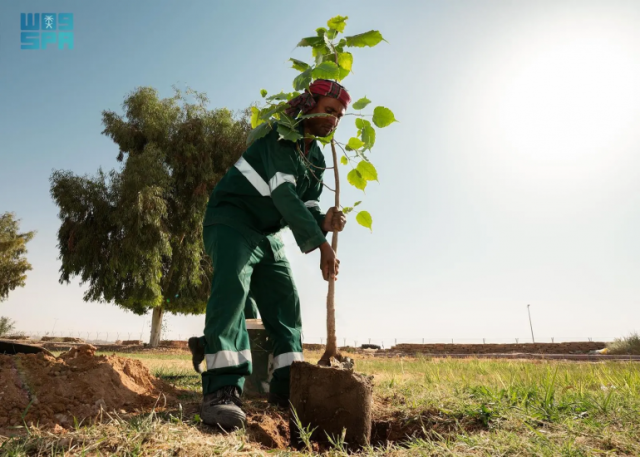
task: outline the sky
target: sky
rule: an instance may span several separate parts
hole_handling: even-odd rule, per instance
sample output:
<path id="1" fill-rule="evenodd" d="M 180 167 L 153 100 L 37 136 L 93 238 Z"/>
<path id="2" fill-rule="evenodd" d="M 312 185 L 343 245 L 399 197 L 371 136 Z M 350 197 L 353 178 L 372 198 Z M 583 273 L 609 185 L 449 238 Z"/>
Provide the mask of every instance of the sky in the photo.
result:
<path id="1" fill-rule="evenodd" d="M 386 40 L 374 48 L 354 49 L 354 72 L 343 82 L 355 100 L 366 95 L 373 104 L 391 108 L 399 122 L 379 131 L 371 158 L 381 178 L 363 193 L 345 184 L 342 199 L 345 205 L 360 199 L 373 217 L 373 234 L 351 219 L 340 237 L 341 270 L 336 293 L 338 343 L 449 342 L 531 342 L 528 304 L 536 341 L 610 340 L 640 329 L 640 74 L 640 3 L 633 1 L 399 1 L 326 1 L 318 8 L 291 1 L 40 1 L 0 2 L 0 212 L 13 211 L 21 221 L 21 229 L 38 231 L 28 246 L 31 270 L 24 288 L 15 289 L 0 306 L 0 314 L 15 320 L 20 331 L 105 339 L 148 339 L 150 315 L 138 316 L 111 304 L 83 302 L 84 286 L 77 280 L 60 285 L 57 234 L 60 224 L 48 181 L 53 170 L 69 170 L 79 175 L 117 168 L 118 146 L 102 134 L 101 111 L 121 112 L 125 96 L 139 86 L 153 86 L 163 98 L 172 95 L 172 85 L 207 93 L 211 108 L 243 109 L 260 99 L 259 90 L 288 91 L 297 72 L 290 68 L 289 57 L 310 61 L 310 51 L 294 46 L 336 14 L 348 16 L 346 35 L 378 29 Z M 301 254 L 290 233 L 284 237 L 302 303 L 304 342 L 320 342 L 325 335 L 326 282 L 321 279 L 318 253 Z M 23 50 L 20 46 L 20 13 L 68 12 L 74 14 L 74 49 Z M 169 316 L 166 323 L 168 340 L 202 334 L 205 316 Z M 336 137 L 344 142 L 355 133 L 352 117 L 346 116 Z M 325 191 L 320 201 L 323 209 L 333 205 L 333 195 Z"/>

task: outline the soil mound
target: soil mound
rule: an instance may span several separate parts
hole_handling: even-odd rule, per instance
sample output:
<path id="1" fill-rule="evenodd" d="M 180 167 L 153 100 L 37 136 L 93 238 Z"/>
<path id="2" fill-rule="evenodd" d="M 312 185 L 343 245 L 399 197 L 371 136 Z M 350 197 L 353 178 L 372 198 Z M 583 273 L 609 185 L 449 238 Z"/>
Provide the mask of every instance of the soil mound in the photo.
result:
<path id="1" fill-rule="evenodd" d="M 72 349 L 56 358 L 43 354 L 0 355 L 0 428 L 31 423 L 50 428 L 56 424 L 66 427 L 73 426 L 74 418 L 79 421 L 96 418 L 103 409 L 108 412 L 130 413 L 148 409 L 153 406 L 163 393 L 170 400 L 176 395 L 175 389 L 152 376 L 148 369 L 140 361 L 114 356 L 95 356 L 95 346 L 83 345 Z"/>

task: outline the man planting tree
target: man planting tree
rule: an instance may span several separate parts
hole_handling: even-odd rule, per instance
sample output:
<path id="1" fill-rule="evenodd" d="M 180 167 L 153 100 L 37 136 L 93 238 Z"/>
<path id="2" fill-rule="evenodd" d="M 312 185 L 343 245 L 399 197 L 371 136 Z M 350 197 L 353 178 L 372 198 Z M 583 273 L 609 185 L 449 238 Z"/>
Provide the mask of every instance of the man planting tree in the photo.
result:
<path id="1" fill-rule="evenodd" d="M 294 118 L 299 114 L 320 116 L 304 118 L 297 129 L 305 138 L 295 142 L 280 138 L 276 128 L 253 143 L 213 190 L 205 214 L 203 235 L 206 252 L 213 261 L 213 273 L 210 298 L 207 303 L 204 338 L 191 338 L 190 343 L 195 367 L 205 358 L 207 369 L 202 375 L 204 397 L 201 414 L 204 423 L 228 429 L 243 426 L 246 417 L 240 399 L 245 377 L 253 372 L 248 334 L 245 325 L 245 306 L 250 309 L 247 299 L 251 293 L 273 345 L 273 375 L 270 383 L 269 402 L 280 405 L 288 406 L 290 366 L 294 361 L 303 360 L 301 336 L 301 319 L 299 298 L 278 232 L 288 226 L 302 252 L 309 253 L 319 248 L 321 274 L 325 280 L 338 277 L 339 262 L 334 251 L 325 238 L 328 231 L 343 231 L 347 217 L 335 206 L 323 215 L 318 203 L 323 187 L 323 173 L 326 167 L 322 153 L 316 141 L 308 136 L 327 137 L 335 130 L 351 100 L 345 88 L 333 81 L 317 78 L 306 91 L 289 101 L 286 115 Z"/>

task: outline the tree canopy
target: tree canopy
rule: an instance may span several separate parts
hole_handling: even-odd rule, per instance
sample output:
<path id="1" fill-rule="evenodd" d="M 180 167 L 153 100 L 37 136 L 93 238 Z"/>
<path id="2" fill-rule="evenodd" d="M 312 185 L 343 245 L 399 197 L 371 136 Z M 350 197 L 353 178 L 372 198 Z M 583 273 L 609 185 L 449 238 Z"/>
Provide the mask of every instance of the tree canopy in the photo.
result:
<path id="1" fill-rule="evenodd" d="M 202 223 L 209 195 L 214 186 L 245 149 L 246 138 L 251 128 L 246 113 L 235 115 L 227 109 L 207 109 L 208 100 L 204 94 L 189 90 L 184 93 L 176 89 L 173 98 L 159 99 L 156 89 L 142 86 L 129 94 L 123 104 L 124 116 L 108 110 L 102 112 L 103 132 L 119 146 L 118 161 L 122 163 L 120 169 L 106 172 L 100 169 L 95 176 L 78 176 L 70 171 L 56 170 L 51 177 L 51 194 L 59 209 L 61 225 L 57 235 L 61 262 L 60 283 L 68 283 L 74 275 L 89 286 L 83 298 L 87 301 L 112 302 L 137 314 L 144 314 L 151 309 L 191 315 L 204 312 L 210 288 L 211 265 L 205 254 L 202 239 Z M 189 95 L 195 98 L 195 102 L 188 102 Z"/>
<path id="2" fill-rule="evenodd" d="M 27 260 L 25 256 L 27 252 L 26 245 L 35 235 L 35 231 L 19 233 L 19 221 L 15 217 L 15 213 L 7 212 L 0 216 L 0 301 L 6 300 L 10 292 L 18 287 L 24 287 L 26 280 L 26 272 L 32 270 L 32 266 Z"/>

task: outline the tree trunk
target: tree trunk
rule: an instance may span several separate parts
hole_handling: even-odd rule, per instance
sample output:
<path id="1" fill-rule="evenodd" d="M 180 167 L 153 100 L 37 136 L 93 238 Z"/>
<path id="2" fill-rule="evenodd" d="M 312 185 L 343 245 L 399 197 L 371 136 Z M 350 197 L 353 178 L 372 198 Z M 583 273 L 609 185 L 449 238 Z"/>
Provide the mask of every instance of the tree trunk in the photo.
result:
<path id="1" fill-rule="evenodd" d="M 162 326 L 163 308 L 157 307 L 153 309 L 150 340 L 149 343 L 150 347 L 158 347 L 160 343 L 161 338 Z"/>
<path id="2" fill-rule="evenodd" d="M 318 364 L 324 366 L 330 366 L 330 358 L 341 358 L 337 348 L 335 320 L 335 280 L 331 277 L 329 281 L 327 299 L 327 343 L 325 351 Z M 332 149 L 333 163 L 335 182 L 335 208 L 340 209 L 340 187 L 337 156 L 333 139 L 331 145 Z M 338 243 L 338 232 L 334 231 L 332 234 L 332 240 L 331 244 L 334 251 L 337 255 Z"/>

